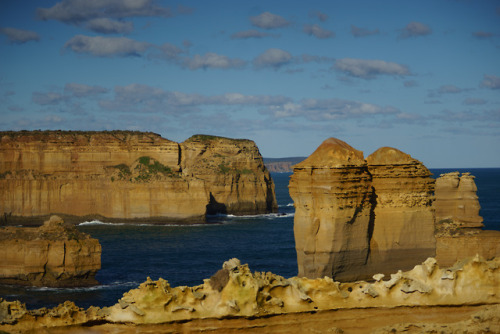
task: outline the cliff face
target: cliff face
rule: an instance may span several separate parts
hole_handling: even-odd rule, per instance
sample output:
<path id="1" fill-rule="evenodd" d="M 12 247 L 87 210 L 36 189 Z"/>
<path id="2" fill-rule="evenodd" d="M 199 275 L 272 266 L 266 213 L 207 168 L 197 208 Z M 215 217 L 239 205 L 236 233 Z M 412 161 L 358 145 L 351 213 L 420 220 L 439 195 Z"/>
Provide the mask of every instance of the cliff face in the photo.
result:
<path id="1" fill-rule="evenodd" d="M 371 182 L 371 178 L 361 152 L 354 149 L 346 143 L 334 138 L 330 138 L 323 142 L 313 154 L 304 161 L 294 166 L 294 173 L 291 177 L 289 191 L 295 205 L 294 232 L 296 245 L 298 268 L 298 276 L 311 278 L 328 276 L 346 280 L 351 279 L 353 273 L 357 273 L 366 264 L 369 248 L 369 233 L 372 210 L 373 191 Z"/>
<path id="2" fill-rule="evenodd" d="M 73 226 L 65 226 L 61 218 L 53 215 L 43 226 L 36 228 L 7 227 L 0 229 L 0 283 L 39 286 L 63 287 L 72 286 L 85 286 L 97 284 L 95 276 L 101 265 L 101 247 L 98 241 L 79 231 Z"/>
<path id="3" fill-rule="evenodd" d="M 223 213 L 240 215 L 271 212 L 277 211 L 274 184 L 269 173 L 265 167 L 259 151 L 254 142 L 249 140 L 237 140 L 219 137 L 199 135 L 190 138 L 181 144 L 181 167 L 185 176 L 194 177 L 205 182 L 208 192 L 209 202 L 207 208 L 207 214 Z"/>
<path id="4" fill-rule="evenodd" d="M 265 213 L 276 209 L 273 183 L 264 167 L 258 150 L 253 142 L 227 139 L 219 140 L 232 144 L 235 151 L 226 157 L 226 163 L 239 167 L 238 160 L 254 161 L 242 170 L 255 176 L 237 177 L 233 171 L 224 173 L 207 167 L 206 173 L 199 171 L 206 167 L 196 164 L 217 164 L 218 151 L 223 152 L 225 148 L 214 145 L 205 148 L 206 160 L 187 159 L 198 148 L 196 140 L 187 141 L 181 145 L 163 138 L 157 134 L 134 132 L 75 132 L 45 131 L 41 132 L 1 132 L 0 161 L 0 212 L 7 216 L 35 217 L 56 213 L 75 216 L 96 215 L 108 218 L 125 219 L 156 218 L 160 220 L 183 220 L 196 221 L 203 220 L 211 199 L 210 193 L 219 193 L 217 200 L 230 205 L 234 214 Z M 247 193 L 258 187 L 265 189 L 252 197 Z M 211 172 L 216 173 L 214 183 L 207 175 Z M 251 206 L 248 202 L 252 200 L 260 205 Z M 270 204 L 263 207 L 262 202 Z"/>
<path id="5" fill-rule="evenodd" d="M 434 235 L 434 219 L 432 205 L 434 186 L 434 181 L 429 170 L 419 161 L 414 159 L 409 155 L 394 148 L 384 147 L 379 149 L 367 157 L 368 169 L 372 176 L 372 184 L 375 192 L 374 213 L 375 218 L 370 243 L 370 257 L 368 263 L 368 272 L 377 272 L 388 273 L 399 269 L 406 270 L 412 268 L 414 264 L 424 261 L 428 257 L 435 256 L 436 241 Z"/>

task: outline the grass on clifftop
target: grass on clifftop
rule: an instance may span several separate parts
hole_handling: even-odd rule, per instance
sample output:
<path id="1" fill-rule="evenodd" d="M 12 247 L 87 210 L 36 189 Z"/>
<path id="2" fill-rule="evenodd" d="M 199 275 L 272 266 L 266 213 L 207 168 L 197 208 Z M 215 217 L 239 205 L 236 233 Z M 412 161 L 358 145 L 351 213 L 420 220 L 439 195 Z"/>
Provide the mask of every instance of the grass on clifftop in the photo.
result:
<path id="1" fill-rule="evenodd" d="M 187 139 L 185 142 L 199 141 L 204 142 L 209 142 L 217 139 L 221 139 L 230 141 L 241 142 L 252 142 L 251 140 L 247 139 L 237 139 L 224 137 L 211 135 L 200 134 L 196 134 Z"/>

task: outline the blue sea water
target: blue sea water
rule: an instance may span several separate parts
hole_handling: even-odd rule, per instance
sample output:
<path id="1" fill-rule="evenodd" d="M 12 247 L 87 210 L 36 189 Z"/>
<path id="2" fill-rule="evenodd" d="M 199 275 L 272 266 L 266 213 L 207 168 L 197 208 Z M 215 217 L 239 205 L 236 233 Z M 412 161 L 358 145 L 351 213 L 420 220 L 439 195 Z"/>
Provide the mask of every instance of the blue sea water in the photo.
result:
<path id="1" fill-rule="evenodd" d="M 26 303 L 28 308 L 53 307 L 67 300 L 72 300 L 80 307 L 113 305 L 126 291 L 135 288 L 149 276 L 155 280 L 161 277 L 169 281 L 172 286 L 185 285 L 191 286 L 200 284 L 221 268 L 224 261 L 235 257 L 248 264 L 253 271 L 269 271 L 285 277 L 297 276 L 296 252 L 294 248 L 293 225 L 294 207 L 287 188 L 290 174 L 273 173 L 272 177 L 276 185 L 276 193 L 280 214 L 239 217 L 212 217 L 208 224 L 168 226 L 148 225 L 122 225 L 91 222 L 77 226 L 81 230 L 100 240 L 102 247 L 102 267 L 97 276 L 100 285 L 89 288 L 65 289 L 51 288 L 21 288 L 9 286 L 0 287 L 0 297 L 9 300 L 20 300 Z M 500 230 L 500 168 L 495 169 L 476 169 L 458 170 L 462 172 L 470 171 L 476 178 L 480 203 L 482 208 L 480 214 L 484 217 L 485 228 Z M 449 169 L 431 170 L 437 178 L 442 173 L 453 171 Z"/>

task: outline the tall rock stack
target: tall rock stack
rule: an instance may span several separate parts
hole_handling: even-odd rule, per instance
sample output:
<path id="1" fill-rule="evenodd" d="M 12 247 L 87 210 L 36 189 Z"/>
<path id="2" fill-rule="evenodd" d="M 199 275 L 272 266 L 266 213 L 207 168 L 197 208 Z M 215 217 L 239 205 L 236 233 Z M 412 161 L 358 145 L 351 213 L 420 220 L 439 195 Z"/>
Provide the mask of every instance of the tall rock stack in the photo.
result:
<path id="1" fill-rule="evenodd" d="M 372 210 L 373 193 L 370 175 L 361 151 L 356 150 L 341 140 L 331 138 L 324 141 L 312 155 L 302 162 L 294 166 L 294 173 L 291 177 L 289 191 L 296 207 L 294 227 L 298 266 L 298 276 L 313 278 L 327 276 L 337 279 L 346 280 L 352 279 L 362 269 L 366 262 L 369 249 L 369 233 Z"/>
<path id="2" fill-rule="evenodd" d="M 407 154 L 394 148 L 384 147 L 379 149 L 367 157 L 368 169 L 372 176 L 372 183 L 375 191 L 374 214 L 375 219 L 370 242 L 370 255 L 367 265 L 367 273 L 374 273 L 380 272 L 386 274 L 400 270 L 409 270 L 417 263 L 425 261 L 428 257 L 435 256 L 434 218 L 432 205 L 434 186 L 434 181 L 429 170 L 419 161 Z"/>
<path id="3" fill-rule="evenodd" d="M 480 206 L 477 194 L 477 188 L 474 181 L 475 177 L 468 173 L 463 173 L 461 177 L 459 172 L 453 172 L 442 174 L 437 178 L 435 192 L 436 196 L 436 200 L 434 204 L 436 216 L 436 222 L 447 220 L 460 227 L 470 228 L 483 227 L 483 218 L 479 216 Z"/>
<path id="4" fill-rule="evenodd" d="M 437 242 L 436 257 L 440 265 L 445 266 L 453 265 L 458 260 L 478 254 L 487 259 L 500 256 L 500 231 L 486 230 L 480 229 L 484 226 L 482 223 L 483 219 L 479 214 L 480 207 L 478 198 L 476 194 L 477 188 L 474 181 L 474 176 L 464 172 L 461 177 L 459 172 L 443 174 L 437 179 L 435 192 L 436 198 L 434 205 L 436 213 L 436 238 Z"/>

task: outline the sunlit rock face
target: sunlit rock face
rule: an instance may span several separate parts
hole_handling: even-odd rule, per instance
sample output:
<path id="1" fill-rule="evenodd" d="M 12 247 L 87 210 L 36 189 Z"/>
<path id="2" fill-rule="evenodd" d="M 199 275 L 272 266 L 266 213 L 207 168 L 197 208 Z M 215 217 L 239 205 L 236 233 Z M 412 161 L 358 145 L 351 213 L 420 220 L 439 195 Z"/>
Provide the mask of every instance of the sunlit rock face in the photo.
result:
<path id="1" fill-rule="evenodd" d="M 277 208 L 274 192 L 274 184 L 263 164 L 260 154 L 254 142 L 207 136 L 195 136 L 181 145 L 153 133 L 121 131 L 101 132 L 41 131 L 24 131 L 20 132 L 0 132 L 0 213 L 4 221 L 10 218 L 21 217 L 31 219 L 56 213 L 73 217 L 94 216 L 112 219 L 148 219 L 193 222 L 203 221 L 214 200 L 220 204 L 221 210 L 237 214 L 254 214 L 271 212 Z M 199 147 L 201 139 L 207 137 L 212 144 Z M 204 153 L 192 154 L 200 149 Z"/>
<path id="2" fill-rule="evenodd" d="M 459 172 L 452 172 L 450 173 L 442 174 L 436 180 L 435 194 L 436 198 L 434 205 L 436 217 L 436 222 L 448 220 L 458 226 L 468 228 L 483 227 L 483 219 L 479 214 L 480 206 L 477 194 L 477 188 L 474 179 L 475 177 L 469 173 L 463 173 L 461 177 Z"/>
<path id="3" fill-rule="evenodd" d="M 98 283 L 95 279 L 95 275 L 101 267 L 101 246 L 97 240 L 84 233 L 79 232 L 73 225 L 65 225 L 63 220 L 57 216 L 52 216 L 43 226 L 36 228 L 4 227 L 0 229 L 0 283 L 34 286 L 67 287 L 94 285 Z"/>
<path id="4" fill-rule="evenodd" d="M 399 269 L 407 270 L 431 256 L 435 256 L 434 218 L 432 204 L 433 200 L 434 182 L 428 169 L 419 161 L 407 154 L 397 149 L 389 147 L 382 147 L 367 157 L 368 169 L 372 177 L 372 184 L 375 192 L 373 229 L 370 240 L 370 255 L 367 265 L 368 274 L 376 272 L 389 273 Z"/>
<path id="5" fill-rule="evenodd" d="M 356 150 L 341 140 L 331 138 L 324 141 L 312 155 L 302 162 L 294 166 L 294 172 L 290 179 L 289 191 L 295 206 L 294 231 L 298 265 L 298 276 L 311 278 L 328 276 L 338 279 L 348 280 L 356 277 L 359 272 L 365 266 L 369 249 L 369 233 L 372 209 L 373 192 L 371 178 L 361 151 Z"/>

